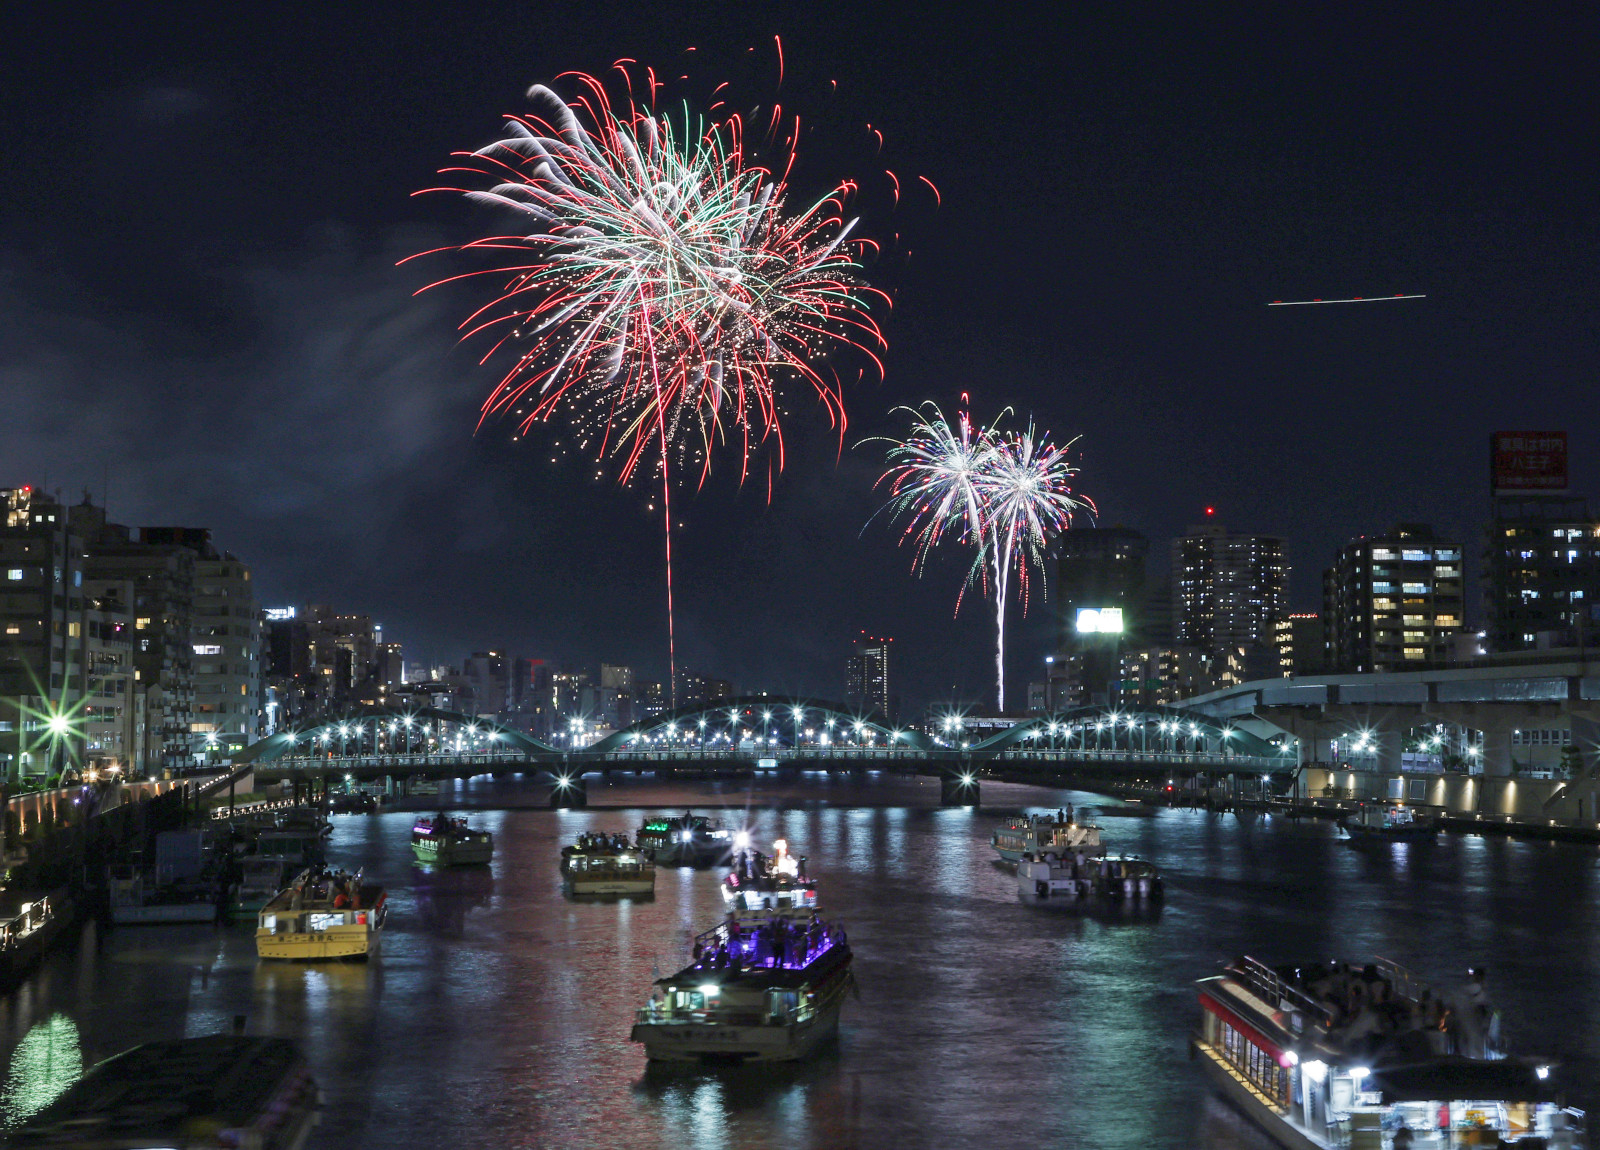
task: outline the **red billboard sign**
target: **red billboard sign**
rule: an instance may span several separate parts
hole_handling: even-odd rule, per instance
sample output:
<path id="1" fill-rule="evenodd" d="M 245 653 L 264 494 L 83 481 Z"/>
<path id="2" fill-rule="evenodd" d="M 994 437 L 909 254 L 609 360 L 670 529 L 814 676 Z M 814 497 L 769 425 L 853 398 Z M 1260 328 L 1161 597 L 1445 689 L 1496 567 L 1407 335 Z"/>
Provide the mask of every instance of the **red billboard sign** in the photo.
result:
<path id="1" fill-rule="evenodd" d="M 1495 432 L 1491 438 L 1492 484 L 1494 494 L 1558 494 L 1569 490 L 1567 442 L 1567 433 L 1563 431 L 1524 431 L 1520 432 Z"/>

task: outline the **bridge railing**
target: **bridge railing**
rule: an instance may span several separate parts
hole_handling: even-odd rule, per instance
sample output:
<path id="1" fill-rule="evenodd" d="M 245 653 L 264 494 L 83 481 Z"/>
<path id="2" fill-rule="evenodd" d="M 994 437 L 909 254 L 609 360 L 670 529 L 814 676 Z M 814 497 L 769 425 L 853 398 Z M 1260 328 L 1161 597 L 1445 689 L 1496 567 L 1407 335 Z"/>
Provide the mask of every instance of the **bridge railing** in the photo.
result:
<path id="1" fill-rule="evenodd" d="M 1213 752 L 1179 752 L 1112 750 L 1036 749 L 1013 749 L 1001 752 L 997 759 L 1010 762 L 1103 762 L 1113 763 L 1146 762 L 1152 765 L 1221 766 L 1230 768 L 1268 771 L 1289 769 L 1296 765 L 1292 758 L 1269 756 L 1254 756 Z"/>

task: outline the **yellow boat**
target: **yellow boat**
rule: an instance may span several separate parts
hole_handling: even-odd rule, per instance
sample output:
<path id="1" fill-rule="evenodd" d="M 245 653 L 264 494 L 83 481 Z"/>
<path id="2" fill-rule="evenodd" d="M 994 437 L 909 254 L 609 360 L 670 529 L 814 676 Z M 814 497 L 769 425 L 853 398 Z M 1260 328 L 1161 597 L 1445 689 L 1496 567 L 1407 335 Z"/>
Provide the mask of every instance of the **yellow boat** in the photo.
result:
<path id="1" fill-rule="evenodd" d="M 256 937 L 258 956 L 264 959 L 299 960 L 365 959 L 376 952 L 387 911 L 384 887 L 363 881 L 361 871 L 351 876 L 313 869 L 304 871 L 261 909 Z"/>

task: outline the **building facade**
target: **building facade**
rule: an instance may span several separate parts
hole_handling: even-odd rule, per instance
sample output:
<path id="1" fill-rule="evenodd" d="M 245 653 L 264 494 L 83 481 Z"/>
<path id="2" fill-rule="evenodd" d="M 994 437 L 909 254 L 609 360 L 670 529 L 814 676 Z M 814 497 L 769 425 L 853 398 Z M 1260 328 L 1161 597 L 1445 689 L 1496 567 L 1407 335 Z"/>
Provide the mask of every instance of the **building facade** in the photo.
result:
<path id="1" fill-rule="evenodd" d="M 1581 648 L 1600 644 L 1600 527 L 1584 499 L 1565 496 L 1497 497 L 1493 502 L 1484 555 L 1482 588 L 1485 613 L 1485 644 L 1490 655 L 1538 649 Z"/>
<path id="2" fill-rule="evenodd" d="M 890 693 L 890 652 L 893 639 L 873 637 L 862 631 L 855 643 L 854 652 L 847 658 L 845 701 L 868 712 L 875 712 L 893 720 Z"/>
<path id="3" fill-rule="evenodd" d="M 1465 627 L 1464 611 L 1463 554 L 1460 544 L 1437 538 L 1427 524 L 1399 524 L 1388 535 L 1350 540 L 1324 575 L 1325 648 L 1327 669 L 1334 672 L 1390 671 L 1445 666 L 1455 661 L 1459 639 Z"/>
<path id="4" fill-rule="evenodd" d="M 1251 670 L 1277 675 L 1279 624 L 1288 616 L 1288 565 L 1282 537 L 1231 533 L 1219 524 L 1196 527 L 1172 542 L 1173 635 L 1176 647 L 1193 647 L 1218 655 L 1240 650 Z"/>

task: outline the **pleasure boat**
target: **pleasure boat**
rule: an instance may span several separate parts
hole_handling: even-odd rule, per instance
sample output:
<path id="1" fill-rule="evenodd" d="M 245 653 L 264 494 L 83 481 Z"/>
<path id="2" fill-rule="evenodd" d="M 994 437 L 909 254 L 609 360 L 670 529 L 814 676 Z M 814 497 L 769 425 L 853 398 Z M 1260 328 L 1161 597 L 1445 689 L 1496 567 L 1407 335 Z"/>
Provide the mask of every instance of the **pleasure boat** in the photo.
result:
<path id="1" fill-rule="evenodd" d="M 74 908 L 69 889 L 63 886 L 47 893 L 30 893 L 0 888 L 0 990 L 8 990 L 38 962 L 53 939 L 74 920 Z"/>
<path id="2" fill-rule="evenodd" d="M 492 833 L 471 828 L 465 818 L 450 816 L 442 813 L 419 818 L 412 828 L 412 847 L 418 862 L 448 866 L 459 865 L 486 865 L 493 857 L 494 843 Z"/>
<path id="3" fill-rule="evenodd" d="M 719 865 L 726 861 L 734 849 L 733 837 L 720 821 L 686 812 L 683 816 L 659 816 L 648 819 L 636 835 L 638 848 L 649 851 L 658 866 L 708 866 Z"/>
<path id="4" fill-rule="evenodd" d="M 1384 804 L 1362 804 L 1357 811 L 1339 816 L 1339 824 L 1351 838 L 1411 840 L 1432 840 L 1439 830 L 1436 816 L 1431 812 L 1396 802 Z"/>
<path id="5" fill-rule="evenodd" d="M 1099 907 L 1118 905 L 1126 907 L 1153 906 L 1164 898 L 1164 885 L 1160 872 L 1153 863 L 1138 857 L 1126 855 L 1093 857 L 1074 853 L 1059 857 L 1052 851 L 1040 856 L 1024 855 L 1017 867 L 1018 896 L 1025 902 L 1049 900 Z"/>
<path id="6" fill-rule="evenodd" d="M 211 923 L 217 919 L 216 882 L 208 876 L 157 885 L 152 875 L 130 864 L 117 864 L 108 869 L 108 892 L 112 923 L 117 925 L 192 923 Z"/>
<path id="7" fill-rule="evenodd" d="M 1016 816 L 1008 820 L 993 832 L 990 841 L 1002 859 L 1011 863 L 1018 863 L 1026 853 L 1038 857 L 1048 851 L 1059 855 L 1083 853 L 1087 857 L 1098 857 L 1104 854 L 1099 827 L 1093 824 L 1079 823 L 1071 818 L 1052 819 L 1045 816 Z"/>
<path id="8" fill-rule="evenodd" d="M 563 848 L 560 868 L 564 883 L 573 895 L 648 895 L 654 892 L 656 868 L 647 853 L 630 845 L 625 835 L 585 834 L 574 844 Z"/>
<path id="9" fill-rule="evenodd" d="M 656 981 L 650 1004 L 639 1010 L 629 1038 L 642 1044 L 650 1060 L 682 1062 L 704 1061 L 761 1062 L 790 1061 L 806 1058 L 835 1032 L 844 995 L 851 984 L 851 952 L 843 929 L 814 917 L 808 922 L 777 918 L 744 926 L 731 918 L 699 936 L 694 943 L 695 961 L 676 973 Z"/>
<path id="10" fill-rule="evenodd" d="M 820 909 L 815 881 L 808 875 L 806 857 L 789 855 L 787 841 L 775 840 L 773 853 L 770 857 L 743 845 L 747 839 L 742 831 L 735 841 L 741 844 L 732 861 L 733 869 L 723 879 L 721 889 L 724 905 L 742 922 L 768 917 L 808 917 Z"/>
<path id="11" fill-rule="evenodd" d="M 1403 1127 L 1410 1130 L 1413 1147 L 1586 1147 L 1583 1113 L 1561 1105 L 1551 1063 L 1506 1055 L 1499 1042 L 1499 1016 L 1487 1006 L 1477 974 L 1456 994 L 1437 994 L 1407 970 L 1382 959 L 1359 969 L 1342 964 L 1274 968 L 1244 956 L 1198 984 L 1202 1017 L 1190 1049 L 1219 1090 L 1282 1146 L 1303 1150 L 1383 1150 Z"/>
<path id="12" fill-rule="evenodd" d="M 264 959 L 307 960 L 330 959 L 364 959 L 377 951 L 387 911 L 384 887 L 363 881 L 361 872 L 349 876 L 309 869 L 298 875 L 292 884 L 273 897 L 261 910 L 256 937 L 258 956 Z"/>

